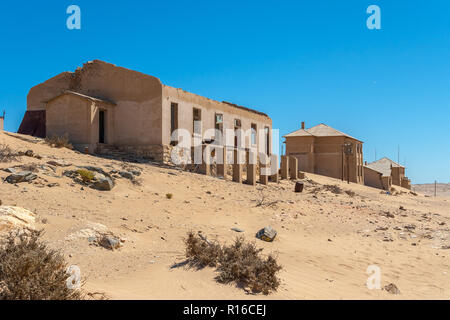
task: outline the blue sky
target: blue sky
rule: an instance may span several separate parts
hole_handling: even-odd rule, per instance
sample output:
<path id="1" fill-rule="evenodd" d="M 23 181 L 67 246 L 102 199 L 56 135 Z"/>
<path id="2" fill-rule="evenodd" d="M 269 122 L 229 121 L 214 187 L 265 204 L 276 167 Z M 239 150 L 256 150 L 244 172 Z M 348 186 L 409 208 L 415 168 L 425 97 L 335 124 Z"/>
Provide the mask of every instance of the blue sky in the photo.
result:
<path id="1" fill-rule="evenodd" d="M 63 71 L 72 71 L 86 61 L 99 59 L 159 77 L 164 83 L 221 101 L 225 100 L 264 111 L 273 118 L 273 126 L 285 134 L 298 129 L 302 120 L 309 126 L 325 123 L 364 141 L 365 160 L 374 161 L 375 149 L 379 158 L 385 155 L 397 161 L 397 150 L 400 145 L 400 162 L 407 165 L 407 173 L 415 183 L 438 181 L 450 183 L 450 18 L 450 1 L 441 0 L 413 1 L 402 0 L 290 1 L 203 1 L 135 1 L 80 1 L 3 1 L 0 7 L 0 49 L 1 67 L 0 88 L 0 110 L 5 109 L 7 113 L 6 130 L 16 131 L 26 109 L 26 96 L 31 87 Z M 79 5 L 82 15 L 82 30 L 66 29 L 66 8 L 72 4 Z M 367 7 L 373 3 L 381 8 L 381 30 L 370 30 L 366 27 Z"/>

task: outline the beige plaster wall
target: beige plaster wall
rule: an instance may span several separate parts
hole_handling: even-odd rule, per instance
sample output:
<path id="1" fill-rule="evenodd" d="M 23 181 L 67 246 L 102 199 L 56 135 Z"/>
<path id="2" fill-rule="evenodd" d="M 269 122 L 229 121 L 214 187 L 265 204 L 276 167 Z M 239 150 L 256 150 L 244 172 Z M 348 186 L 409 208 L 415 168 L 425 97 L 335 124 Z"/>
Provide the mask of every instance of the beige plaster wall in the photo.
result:
<path id="1" fill-rule="evenodd" d="M 193 108 L 201 109 L 202 127 L 202 135 L 203 137 L 207 129 L 215 129 L 215 113 L 223 114 L 223 129 L 234 129 L 234 119 L 241 119 L 241 128 L 244 130 L 250 130 L 252 122 L 257 125 L 257 130 L 264 130 L 265 126 L 270 128 L 270 143 L 269 150 L 272 151 L 272 136 L 271 132 L 272 128 L 272 123 L 271 119 L 265 116 L 248 111 L 239 109 L 224 103 L 213 100 L 175 88 L 167 86 L 163 86 L 162 123 L 162 140 L 163 144 L 170 144 L 171 136 L 171 103 L 178 103 L 178 129 L 184 128 L 188 130 L 192 136 L 193 130 Z M 247 136 L 244 143 L 247 149 L 251 146 L 250 136 Z M 257 142 L 256 148 L 259 152 L 260 148 Z M 212 138 L 210 135 L 204 138 Z M 264 145 L 260 149 L 264 150 Z"/>
<path id="2" fill-rule="evenodd" d="M 380 189 L 383 189 L 384 187 L 383 185 L 382 174 L 378 172 L 367 167 L 364 167 L 364 184 L 368 186 Z"/>
<path id="3" fill-rule="evenodd" d="M 67 90 L 78 92 L 90 96 L 111 101 L 116 104 L 115 115 L 113 120 L 114 132 L 113 140 L 115 144 L 120 145 L 136 146 L 154 144 L 161 144 L 162 100 L 162 84 L 157 78 L 138 72 L 96 60 L 87 64 L 73 72 L 65 72 L 31 89 L 29 93 L 27 106 L 28 110 L 44 110 L 47 101 Z"/>

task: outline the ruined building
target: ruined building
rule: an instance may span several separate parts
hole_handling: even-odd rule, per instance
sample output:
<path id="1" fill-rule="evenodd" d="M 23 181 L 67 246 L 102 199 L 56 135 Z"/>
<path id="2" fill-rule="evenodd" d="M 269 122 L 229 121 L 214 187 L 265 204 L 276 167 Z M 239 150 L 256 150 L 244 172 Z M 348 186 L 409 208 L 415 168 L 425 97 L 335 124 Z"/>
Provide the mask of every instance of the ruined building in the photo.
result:
<path id="1" fill-rule="evenodd" d="M 295 156 L 298 160 L 299 170 L 302 171 L 327 176 L 361 184 L 364 184 L 363 155 L 363 142 L 324 124 L 320 124 L 309 129 L 305 129 L 305 123 L 302 123 L 302 128 L 285 136 L 286 156 Z"/>
<path id="2" fill-rule="evenodd" d="M 171 139 L 172 133 L 177 129 L 186 129 L 192 134 L 197 133 L 203 137 L 203 142 L 209 143 L 215 139 L 214 132 L 207 134 L 208 129 L 216 129 L 222 131 L 226 129 L 258 130 L 263 130 L 266 136 L 262 145 L 252 136 L 243 142 L 235 140 L 232 147 L 255 148 L 270 155 L 272 144 L 271 137 L 272 121 L 267 115 L 261 112 L 229 103 L 216 101 L 162 84 L 158 78 L 96 60 L 85 64 L 74 72 L 64 72 L 32 88 L 27 97 L 27 110 L 18 132 L 41 137 L 68 135 L 70 141 L 76 148 L 86 150 L 92 153 L 112 146 L 126 152 L 133 153 L 163 162 L 170 162 L 170 151 L 174 143 Z M 194 122 L 202 124 L 199 127 Z"/>
<path id="3" fill-rule="evenodd" d="M 397 163 L 386 157 L 378 160 L 371 163 L 365 165 L 365 171 L 366 175 L 371 171 L 378 172 L 379 177 L 381 173 L 382 182 L 380 183 L 378 179 L 371 173 L 370 178 L 366 179 L 365 185 L 381 188 L 388 190 L 390 189 L 390 185 L 396 185 L 411 190 L 411 181 L 405 175 L 405 167 Z"/>

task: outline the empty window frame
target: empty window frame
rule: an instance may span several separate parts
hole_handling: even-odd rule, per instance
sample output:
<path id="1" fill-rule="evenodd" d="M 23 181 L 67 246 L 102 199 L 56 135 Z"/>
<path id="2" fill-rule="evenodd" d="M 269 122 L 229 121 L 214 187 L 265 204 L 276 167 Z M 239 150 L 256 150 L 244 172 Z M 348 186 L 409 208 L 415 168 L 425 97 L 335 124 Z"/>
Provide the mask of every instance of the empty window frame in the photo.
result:
<path id="1" fill-rule="evenodd" d="M 253 123 L 251 125 L 251 142 L 252 146 L 255 146 L 257 143 L 257 125 Z"/>
<path id="2" fill-rule="evenodd" d="M 178 104 L 176 103 L 171 103 L 171 111 L 170 115 L 171 127 L 170 132 L 172 138 L 173 133 L 178 129 Z M 178 139 L 175 140 L 175 141 L 176 142 Z M 172 142 L 174 142 L 173 140 Z"/>
<path id="3" fill-rule="evenodd" d="M 195 108 L 193 108 L 193 133 L 201 135 L 202 133 L 202 129 L 201 120 L 202 122 L 201 113 L 201 109 Z"/>

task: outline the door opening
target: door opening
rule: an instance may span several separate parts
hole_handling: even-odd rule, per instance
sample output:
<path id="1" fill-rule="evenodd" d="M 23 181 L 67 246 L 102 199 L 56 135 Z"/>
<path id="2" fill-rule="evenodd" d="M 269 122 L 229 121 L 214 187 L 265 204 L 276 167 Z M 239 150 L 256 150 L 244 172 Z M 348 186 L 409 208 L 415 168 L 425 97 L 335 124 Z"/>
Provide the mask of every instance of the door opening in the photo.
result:
<path id="1" fill-rule="evenodd" d="M 105 142 L 105 111 L 101 110 L 100 109 L 99 116 L 99 143 L 104 144 Z"/>

